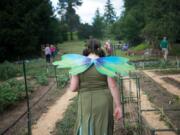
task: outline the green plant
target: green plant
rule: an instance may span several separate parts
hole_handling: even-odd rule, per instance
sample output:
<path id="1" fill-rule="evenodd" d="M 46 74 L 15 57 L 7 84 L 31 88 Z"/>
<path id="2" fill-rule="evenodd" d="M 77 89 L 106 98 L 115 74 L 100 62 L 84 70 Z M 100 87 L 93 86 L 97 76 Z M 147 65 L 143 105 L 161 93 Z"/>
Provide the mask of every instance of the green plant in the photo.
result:
<path id="1" fill-rule="evenodd" d="M 20 71 L 17 66 L 7 61 L 3 62 L 5 63 L 0 64 L 0 80 L 6 80 L 13 77 L 17 76 L 18 73 L 20 73 Z"/>
<path id="2" fill-rule="evenodd" d="M 64 73 L 60 74 L 62 75 L 57 76 L 58 85 L 62 88 L 63 88 L 68 84 L 69 78 L 68 74 Z"/>
<path id="3" fill-rule="evenodd" d="M 140 130 L 140 129 L 142 125 L 137 124 L 137 123 L 133 125 L 131 124 L 133 123 L 129 124 L 131 123 L 126 123 L 125 126 L 125 130 L 126 128 L 127 135 L 135 135 L 139 134 Z"/>
<path id="4" fill-rule="evenodd" d="M 173 95 L 173 101 L 176 102 L 180 102 L 180 97 L 176 95 Z"/>
<path id="5" fill-rule="evenodd" d="M 37 82 L 41 85 L 48 85 L 48 77 L 46 75 L 42 74 L 43 75 L 37 76 L 36 77 Z"/>
<path id="6" fill-rule="evenodd" d="M 180 45 L 178 44 L 174 44 L 170 49 L 170 54 L 174 56 L 180 56 Z"/>
<path id="7" fill-rule="evenodd" d="M 27 76 L 38 76 L 42 74 L 45 74 L 46 72 L 46 64 L 44 59 L 34 59 L 32 60 L 27 63 L 26 64 L 26 72 Z"/>
<path id="8" fill-rule="evenodd" d="M 14 79 L 9 79 L 11 80 L 7 80 L 6 82 L 1 83 L 0 88 L 0 112 L 1 112 L 9 106 L 14 104 L 18 101 L 24 98 L 25 96 L 25 90 L 24 83 L 25 82 Z"/>

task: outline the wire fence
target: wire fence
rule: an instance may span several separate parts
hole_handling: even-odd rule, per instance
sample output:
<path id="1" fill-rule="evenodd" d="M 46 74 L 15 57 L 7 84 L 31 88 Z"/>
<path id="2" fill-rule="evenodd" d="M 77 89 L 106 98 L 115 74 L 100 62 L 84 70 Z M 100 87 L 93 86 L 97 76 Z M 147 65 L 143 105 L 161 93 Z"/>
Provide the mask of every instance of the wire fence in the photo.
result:
<path id="1" fill-rule="evenodd" d="M 14 66 L 17 67 L 17 68 L 19 72 L 15 76 L 7 78 L 6 80 L 2 81 L 2 83 L 5 83 L 13 78 L 13 80 L 17 80 L 13 84 L 16 88 L 18 80 L 22 82 L 21 87 L 22 87 L 20 95 L 17 100 L 15 100 L 5 108 L 1 110 L 1 114 L 0 118 L 1 120 L 0 129 L 0 135 L 22 135 L 26 134 L 31 135 L 32 125 L 40 116 L 45 110 L 46 112 L 46 107 L 45 100 L 49 101 L 49 93 L 53 93 L 54 90 L 58 87 L 64 87 L 66 84 L 69 78 L 66 71 L 64 70 L 56 70 L 56 67 L 51 65 L 50 63 L 46 63 L 43 59 L 38 59 L 40 60 L 24 61 L 20 61 L 15 63 Z"/>

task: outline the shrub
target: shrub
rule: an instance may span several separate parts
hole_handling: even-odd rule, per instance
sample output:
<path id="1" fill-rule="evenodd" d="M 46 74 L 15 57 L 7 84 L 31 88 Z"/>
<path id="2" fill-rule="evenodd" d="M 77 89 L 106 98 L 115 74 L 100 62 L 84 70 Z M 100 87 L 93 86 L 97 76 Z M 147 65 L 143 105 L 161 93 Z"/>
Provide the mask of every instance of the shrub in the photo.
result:
<path id="1" fill-rule="evenodd" d="M 41 85 L 48 85 L 48 77 L 46 75 L 42 74 L 43 75 L 37 76 L 36 77 L 37 82 Z"/>
<path id="2" fill-rule="evenodd" d="M 174 44 L 170 49 L 170 54 L 174 56 L 180 56 L 180 44 Z"/>
<path id="3" fill-rule="evenodd" d="M 15 77 L 19 72 L 20 74 L 20 71 L 17 66 L 13 66 L 15 65 L 11 63 L 6 61 L 5 63 L 4 61 L 4 63 L 0 65 L 0 80 L 6 80 L 10 78 Z"/>
<path id="4" fill-rule="evenodd" d="M 18 101 L 24 98 L 25 96 L 25 90 L 24 83 L 23 81 L 19 81 L 15 79 L 11 79 L 7 81 L 2 83 L 0 86 L 0 112 L 1 112 L 9 106 L 14 104 Z"/>
<path id="5" fill-rule="evenodd" d="M 57 77 L 58 85 L 62 88 L 63 88 L 68 84 L 69 78 L 68 74 L 64 73 L 63 73 Z"/>

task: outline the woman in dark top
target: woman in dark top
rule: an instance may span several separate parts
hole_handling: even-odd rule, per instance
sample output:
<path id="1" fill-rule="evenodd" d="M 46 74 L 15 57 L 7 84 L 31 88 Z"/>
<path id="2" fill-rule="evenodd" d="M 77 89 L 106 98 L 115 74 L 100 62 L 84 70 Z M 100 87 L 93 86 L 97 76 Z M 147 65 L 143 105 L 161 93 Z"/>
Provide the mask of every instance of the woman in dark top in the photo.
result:
<path id="1" fill-rule="evenodd" d="M 92 65 L 89 69 L 82 73 L 78 75 L 73 75 L 71 78 L 69 90 L 73 91 L 74 92 L 78 91 L 78 108 L 77 123 L 76 123 L 74 135 L 113 135 L 113 100 L 114 102 L 114 114 L 115 118 L 119 120 L 122 116 L 119 91 L 117 87 L 115 79 L 99 73 L 96 69 L 94 65 Z M 100 43 L 98 40 L 94 39 L 90 39 L 87 43 L 87 48 L 83 51 L 83 55 L 87 56 L 87 57 L 92 59 L 96 59 L 105 55 L 103 51 L 100 47 Z"/>

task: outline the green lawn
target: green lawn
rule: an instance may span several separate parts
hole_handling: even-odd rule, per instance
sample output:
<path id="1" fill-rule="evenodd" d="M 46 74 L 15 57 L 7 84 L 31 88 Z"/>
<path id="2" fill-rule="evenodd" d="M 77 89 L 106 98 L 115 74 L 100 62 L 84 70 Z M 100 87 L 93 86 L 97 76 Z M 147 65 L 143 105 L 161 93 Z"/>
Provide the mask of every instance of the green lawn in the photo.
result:
<path id="1" fill-rule="evenodd" d="M 67 53 L 75 53 L 82 54 L 82 51 L 85 47 L 85 42 L 83 41 L 68 41 L 70 42 L 65 42 L 61 44 L 58 45 L 58 46 L 60 53 L 64 53 L 62 54 Z"/>

